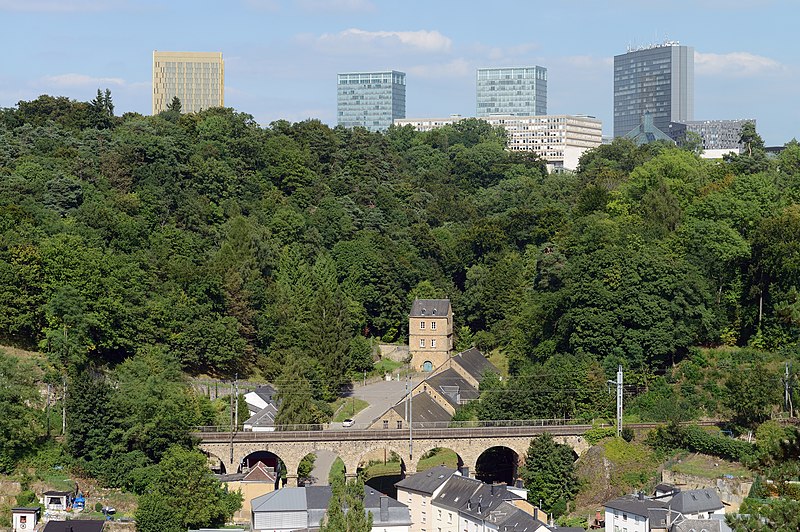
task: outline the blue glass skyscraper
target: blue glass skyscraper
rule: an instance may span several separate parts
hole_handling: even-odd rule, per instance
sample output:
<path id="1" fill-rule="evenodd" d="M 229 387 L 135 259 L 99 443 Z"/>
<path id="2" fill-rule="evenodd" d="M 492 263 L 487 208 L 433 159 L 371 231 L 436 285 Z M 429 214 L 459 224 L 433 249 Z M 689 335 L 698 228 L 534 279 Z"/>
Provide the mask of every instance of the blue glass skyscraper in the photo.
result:
<path id="1" fill-rule="evenodd" d="M 641 124 L 644 115 L 648 114 L 652 117 L 654 126 L 663 132 L 668 131 L 670 122 L 685 122 L 693 119 L 694 109 L 694 49 L 671 41 L 665 43 L 632 50 L 614 57 L 614 137 L 625 135 Z"/>
<path id="2" fill-rule="evenodd" d="M 384 131 L 390 127 L 396 118 L 406 118 L 406 107 L 405 100 L 406 96 L 405 73 L 393 71 L 371 72 L 343 73 L 338 74 L 337 93 L 337 123 L 342 126 L 351 128 L 359 126 L 364 127 L 372 131 Z"/>
<path id="3" fill-rule="evenodd" d="M 487 117 L 493 115 L 535 116 L 547 115 L 547 69 L 539 66 L 525 67 L 483 68 L 477 70 L 477 117 Z"/>

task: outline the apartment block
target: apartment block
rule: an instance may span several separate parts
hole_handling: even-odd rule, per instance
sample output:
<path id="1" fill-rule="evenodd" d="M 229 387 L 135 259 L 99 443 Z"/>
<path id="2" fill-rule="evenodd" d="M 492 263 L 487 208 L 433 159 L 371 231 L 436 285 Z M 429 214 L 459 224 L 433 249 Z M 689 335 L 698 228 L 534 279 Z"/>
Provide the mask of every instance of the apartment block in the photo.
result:
<path id="1" fill-rule="evenodd" d="M 600 146 L 602 142 L 602 122 L 594 117 L 577 115 L 512 116 L 508 115 L 480 117 L 493 126 L 503 127 L 508 135 L 507 149 L 514 151 L 525 151 L 534 153 L 546 161 L 549 171 L 572 170 L 577 169 L 579 157 L 588 149 Z M 401 126 L 410 125 L 419 131 L 428 131 L 456 123 L 463 119 L 460 115 L 454 115 L 448 118 L 426 118 L 395 120 L 395 125 Z"/>

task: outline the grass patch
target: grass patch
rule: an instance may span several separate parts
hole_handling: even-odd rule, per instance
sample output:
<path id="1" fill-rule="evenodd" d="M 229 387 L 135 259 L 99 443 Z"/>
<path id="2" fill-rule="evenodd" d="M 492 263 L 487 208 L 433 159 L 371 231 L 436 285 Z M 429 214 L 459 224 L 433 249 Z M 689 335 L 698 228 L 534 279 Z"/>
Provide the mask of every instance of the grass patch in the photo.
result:
<path id="1" fill-rule="evenodd" d="M 501 352 L 499 348 L 495 348 L 497 349 L 492 350 L 487 357 L 490 363 L 497 367 L 503 377 L 506 378 L 509 376 L 508 364 L 508 360 L 506 356 Z"/>
<path id="2" fill-rule="evenodd" d="M 626 490 L 631 489 L 637 489 L 645 486 L 656 479 L 660 462 L 653 451 L 642 443 L 634 442 L 627 442 L 620 438 L 611 438 L 603 442 L 606 457 L 613 465 L 611 472 L 611 486 L 625 486 Z"/>
<path id="3" fill-rule="evenodd" d="M 430 453 L 426 453 L 419 462 L 417 468 L 417 472 L 422 472 L 437 466 L 442 465 L 452 468 L 458 468 L 458 457 L 456 453 L 449 449 L 441 448 L 432 450 Z"/>
<path id="4" fill-rule="evenodd" d="M 337 457 L 333 462 L 329 473 L 329 477 L 328 482 L 332 485 L 337 478 L 344 482 L 345 478 L 345 467 L 344 463 L 341 458 Z"/>
<path id="5" fill-rule="evenodd" d="M 392 374 L 397 370 L 405 365 L 405 363 L 385 358 L 376 362 L 372 371 L 372 374 L 377 375 Z"/>
<path id="6" fill-rule="evenodd" d="M 335 412 L 331 422 L 338 423 L 352 417 L 369 406 L 368 402 L 361 399 L 351 397 L 349 398 L 339 398 L 330 405 Z"/>
<path id="7" fill-rule="evenodd" d="M 386 463 L 380 462 L 372 462 L 365 467 L 362 471 L 363 479 L 366 481 L 373 478 L 378 477 L 397 475 L 401 475 L 401 463 L 398 459 L 397 461 L 387 461 Z"/>
<path id="8" fill-rule="evenodd" d="M 753 476 L 750 471 L 739 463 L 732 462 L 715 457 L 694 453 L 693 454 L 683 453 L 666 466 L 668 470 L 678 473 L 713 479 L 728 475 L 735 477 L 742 477 L 749 478 Z"/>

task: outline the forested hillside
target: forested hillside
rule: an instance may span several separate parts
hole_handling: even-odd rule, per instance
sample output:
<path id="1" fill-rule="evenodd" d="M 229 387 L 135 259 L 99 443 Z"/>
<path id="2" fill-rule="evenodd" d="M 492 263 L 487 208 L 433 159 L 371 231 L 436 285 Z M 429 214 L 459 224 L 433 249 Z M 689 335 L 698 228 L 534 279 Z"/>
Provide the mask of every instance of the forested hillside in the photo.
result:
<path id="1" fill-rule="evenodd" d="M 112 369 L 137 354 L 160 353 L 192 374 L 256 375 L 273 381 L 303 375 L 316 399 L 331 399 L 352 373 L 372 367 L 368 338 L 402 340 L 407 333 L 407 313 L 414 296 L 452 298 L 461 346 L 472 343 L 485 350 L 500 349 L 509 357 L 512 378 L 495 405 L 483 404 L 481 417 L 593 414 L 607 412 L 606 381 L 621 363 L 641 385 L 687 355 L 692 346 L 746 345 L 773 350 L 796 344 L 800 327 L 800 145 L 793 141 L 770 161 L 755 130 L 745 129 L 746 152 L 722 162 L 703 161 L 693 151 L 656 144 L 638 147 L 622 139 L 584 154 L 578 172 L 548 175 L 537 157 L 504 151 L 504 133 L 474 119 L 424 134 L 402 127 L 383 134 L 325 126 L 316 120 L 259 127 L 250 116 L 227 108 L 182 115 L 175 109 L 150 118 L 130 113 L 116 118 L 109 92 L 88 103 L 47 96 L 0 111 L 0 341 L 46 352 L 57 374 L 84 368 Z M 536 385 L 553 400 L 536 399 Z"/>

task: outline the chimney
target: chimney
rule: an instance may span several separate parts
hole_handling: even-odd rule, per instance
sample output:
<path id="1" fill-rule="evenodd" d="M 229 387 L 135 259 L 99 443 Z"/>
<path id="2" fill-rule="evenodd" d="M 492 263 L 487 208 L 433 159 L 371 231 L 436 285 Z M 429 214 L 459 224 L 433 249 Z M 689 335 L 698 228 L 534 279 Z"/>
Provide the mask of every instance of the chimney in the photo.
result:
<path id="1" fill-rule="evenodd" d="M 638 500 L 640 501 L 644 501 L 644 493 L 643 491 L 639 491 L 638 494 Z"/>
<path id="2" fill-rule="evenodd" d="M 459 469 L 460 472 L 463 477 L 468 478 L 470 477 L 469 472 L 469 468 L 468 466 L 464 466 L 462 465 Z"/>
<path id="3" fill-rule="evenodd" d="M 490 493 L 492 496 L 496 495 L 497 489 L 497 485 L 493 483 L 490 486 Z"/>
<path id="4" fill-rule="evenodd" d="M 380 518 L 381 522 L 388 522 L 389 518 L 388 496 L 383 494 L 380 497 Z"/>

